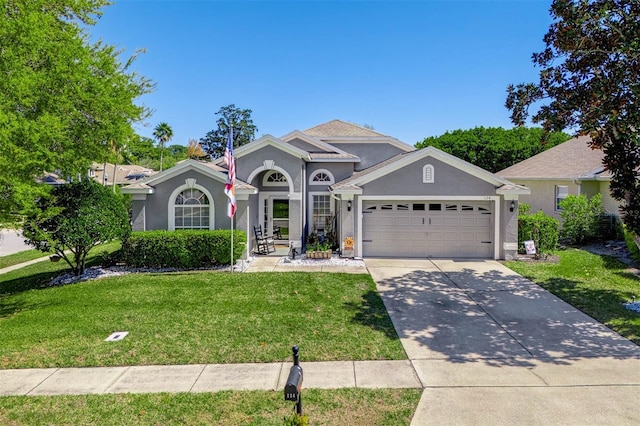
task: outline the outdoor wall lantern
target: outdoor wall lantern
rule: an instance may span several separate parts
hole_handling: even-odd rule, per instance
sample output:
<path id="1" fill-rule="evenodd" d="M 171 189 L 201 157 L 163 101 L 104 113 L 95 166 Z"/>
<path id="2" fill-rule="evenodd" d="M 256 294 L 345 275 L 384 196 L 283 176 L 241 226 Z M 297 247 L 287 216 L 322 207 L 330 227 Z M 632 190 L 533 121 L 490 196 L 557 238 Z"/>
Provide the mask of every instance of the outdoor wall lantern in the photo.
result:
<path id="1" fill-rule="evenodd" d="M 347 211 L 351 211 L 352 207 L 352 202 L 353 201 L 349 200 L 347 202 Z"/>
<path id="2" fill-rule="evenodd" d="M 510 204 L 510 212 L 513 212 L 515 208 L 515 202 L 513 199 Z"/>

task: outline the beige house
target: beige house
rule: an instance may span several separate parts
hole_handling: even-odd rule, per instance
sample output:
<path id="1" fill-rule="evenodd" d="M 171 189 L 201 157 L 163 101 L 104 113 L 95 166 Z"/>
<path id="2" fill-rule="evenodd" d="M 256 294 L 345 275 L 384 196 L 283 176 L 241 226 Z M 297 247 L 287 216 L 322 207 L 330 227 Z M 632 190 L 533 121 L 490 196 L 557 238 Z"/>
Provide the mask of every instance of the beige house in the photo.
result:
<path id="1" fill-rule="evenodd" d="M 619 214 L 618 202 L 611 197 L 609 188 L 611 177 L 610 171 L 606 170 L 603 164 L 604 153 L 600 150 L 593 150 L 588 145 L 590 138 L 585 136 L 572 139 L 496 173 L 500 177 L 507 179 L 514 183 L 528 187 L 532 192 L 527 195 L 520 195 L 519 202 L 531 205 L 531 211 L 535 212 L 540 210 L 560 220 L 559 202 L 570 194 L 585 194 L 588 198 L 598 193 L 602 194 L 603 206 L 608 213 Z"/>

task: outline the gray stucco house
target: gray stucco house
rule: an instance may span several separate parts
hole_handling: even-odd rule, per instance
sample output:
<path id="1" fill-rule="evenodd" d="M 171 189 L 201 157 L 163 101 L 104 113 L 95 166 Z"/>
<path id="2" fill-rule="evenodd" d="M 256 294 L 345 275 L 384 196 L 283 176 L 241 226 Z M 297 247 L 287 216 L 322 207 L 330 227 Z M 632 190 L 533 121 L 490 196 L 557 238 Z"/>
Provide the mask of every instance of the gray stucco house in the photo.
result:
<path id="1" fill-rule="evenodd" d="M 294 131 L 279 138 L 267 135 L 235 150 L 237 175 L 236 190 L 238 207 L 233 226 L 248 233 L 248 252 L 254 248 L 253 227 L 260 225 L 270 233 L 276 226 L 281 229 L 281 243 L 301 247 L 304 236 L 313 231 L 324 231 L 332 217 L 343 254 L 350 257 L 428 257 L 510 259 L 517 252 L 517 197 L 531 193 L 528 189 L 432 147 L 418 150 L 392 137 L 341 120 L 334 120 L 303 131 Z M 226 215 L 227 199 L 223 191 L 227 175 L 222 158 L 209 163 L 190 160 L 122 189 L 133 196 L 133 230 L 179 229 L 184 228 L 228 229 L 232 223 Z"/>

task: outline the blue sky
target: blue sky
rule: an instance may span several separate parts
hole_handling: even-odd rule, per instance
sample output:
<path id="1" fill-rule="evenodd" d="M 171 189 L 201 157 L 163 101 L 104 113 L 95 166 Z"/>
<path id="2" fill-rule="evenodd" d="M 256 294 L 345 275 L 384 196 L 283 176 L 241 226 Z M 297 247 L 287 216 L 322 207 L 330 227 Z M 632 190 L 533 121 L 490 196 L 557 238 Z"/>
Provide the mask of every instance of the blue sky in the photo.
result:
<path id="1" fill-rule="evenodd" d="M 186 145 L 189 139 L 198 139 L 214 128 L 218 108 L 231 104 L 253 110 L 252 117 L 258 129 L 257 137 L 267 134 L 281 136 L 294 130 L 302 130 L 336 118 L 362 125 L 371 125 L 377 131 L 397 138 L 411 145 L 429 136 L 436 136 L 451 130 L 487 126 L 512 127 L 504 104 L 507 84 L 536 81 L 538 71 L 531 62 L 531 54 L 544 48 L 543 37 L 552 21 L 548 12 L 551 0 L 467 1 L 229 1 L 116 0 L 115 4 L 106 8 L 97 25 L 88 29 L 91 35 L 124 50 L 126 58 L 140 48 L 147 49 L 134 65 L 134 70 L 157 83 L 156 91 L 139 100 L 155 112 L 138 133 L 150 137 L 156 123 L 167 122 L 173 127 L 174 143 Z"/>

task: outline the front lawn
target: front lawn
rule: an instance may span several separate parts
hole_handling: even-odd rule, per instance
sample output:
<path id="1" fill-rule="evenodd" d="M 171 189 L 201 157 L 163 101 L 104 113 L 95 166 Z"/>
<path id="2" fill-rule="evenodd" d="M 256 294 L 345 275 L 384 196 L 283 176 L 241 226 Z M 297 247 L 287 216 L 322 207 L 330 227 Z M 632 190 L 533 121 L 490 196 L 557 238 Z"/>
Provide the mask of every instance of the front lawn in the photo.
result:
<path id="1" fill-rule="evenodd" d="M 640 345 L 640 314 L 625 309 L 622 304 L 631 301 L 633 295 L 640 301 L 640 279 L 629 271 L 626 265 L 612 257 L 592 254 L 583 250 L 569 249 L 553 253 L 560 257 L 559 263 L 532 263 L 520 261 L 505 262 L 506 266 L 536 283 L 628 339 Z"/>
<path id="2" fill-rule="evenodd" d="M 291 358 L 291 345 L 299 344 L 301 361 L 407 359 L 370 275 L 326 273 L 227 273 L 223 272 L 157 273 L 132 274 L 57 287 L 46 288 L 45 283 L 55 266 L 48 262 L 0 276 L 0 339 L 0 368 L 98 366 L 216 363 L 274 362 Z M 121 342 L 104 342 L 105 338 L 114 331 L 128 331 L 129 335 Z"/>
<path id="3" fill-rule="evenodd" d="M 189 394 L 131 394 L 34 397 L 0 397 L 0 424 L 19 425 L 134 425 L 201 425 L 208 424 L 236 426 L 241 424 L 268 425 L 282 425 L 284 416 L 291 417 L 294 405 L 284 401 L 282 392 L 253 391 L 247 392 L 228 392 Z M 324 390 L 303 390 L 303 414 L 309 417 L 309 425 L 409 425 L 421 394 L 421 389 L 346 389 Z"/>
<path id="4" fill-rule="evenodd" d="M 1 269 L 21 263 L 36 259 L 41 258 L 48 256 L 49 255 L 38 250 L 32 249 L 34 250 L 27 250 L 0 257 L 0 269 Z"/>

